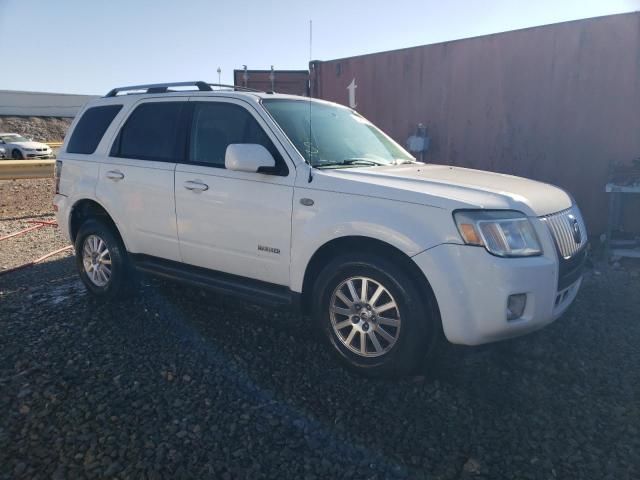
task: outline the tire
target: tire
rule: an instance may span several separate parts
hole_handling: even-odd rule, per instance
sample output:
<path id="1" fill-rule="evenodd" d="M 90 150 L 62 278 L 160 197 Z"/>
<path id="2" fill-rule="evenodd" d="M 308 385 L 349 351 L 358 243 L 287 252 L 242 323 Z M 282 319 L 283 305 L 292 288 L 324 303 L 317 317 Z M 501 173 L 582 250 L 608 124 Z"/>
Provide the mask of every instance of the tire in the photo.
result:
<path id="1" fill-rule="evenodd" d="M 136 276 L 123 243 L 119 236 L 112 227 L 97 219 L 89 219 L 82 224 L 76 237 L 75 244 L 76 267 L 82 281 L 89 292 L 98 298 L 106 300 L 116 300 L 127 297 L 135 292 L 137 285 Z"/>
<path id="2" fill-rule="evenodd" d="M 18 149 L 14 149 L 12 152 L 12 158 L 17 160 L 21 160 L 24 159 L 24 158 L 21 151 Z"/>
<path id="3" fill-rule="evenodd" d="M 372 254 L 353 254 L 338 257 L 328 263 L 320 273 L 315 283 L 312 304 L 314 321 L 333 351 L 343 363 L 359 373 L 376 377 L 396 377 L 410 374 L 427 355 L 429 349 L 435 345 L 436 325 L 437 318 L 412 278 L 396 264 Z M 349 282 L 350 280 L 359 301 L 354 303 Z M 366 299 L 362 301 L 362 288 L 366 278 Z M 363 337 L 365 345 L 363 353 L 362 341 Z"/>

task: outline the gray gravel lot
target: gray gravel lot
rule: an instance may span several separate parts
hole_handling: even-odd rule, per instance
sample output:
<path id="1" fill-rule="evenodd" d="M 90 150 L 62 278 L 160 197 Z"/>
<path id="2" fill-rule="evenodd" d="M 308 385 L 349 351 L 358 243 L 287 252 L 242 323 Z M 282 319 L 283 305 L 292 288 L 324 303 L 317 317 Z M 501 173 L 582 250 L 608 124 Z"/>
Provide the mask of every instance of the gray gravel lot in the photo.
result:
<path id="1" fill-rule="evenodd" d="M 52 204 L 54 193 L 54 179 L 19 180 L 0 180 L 0 228 L 6 229 L 5 222 L 13 220 L 36 218 L 53 215 Z"/>
<path id="2" fill-rule="evenodd" d="M 336 364 L 309 327 L 307 319 L 288 312 L 262 309 L 204 291 L 146 278 L 139 296 L 118 304 L 100 304 L 87 295 L 73 272 L 73 259 L 65 255 L 23 271 L 0 276 L 0 478 L 293 478 L 592 479 L 640 479 L 640 280 L 634 267 L 589 273 L 578 300 L 565 317 L 540 332 L 522 338 L 477 348 L 447 347 L 435 364 L 425 365 L 418 376 L 395 381 L 368 380 L 354 375 Z"/>

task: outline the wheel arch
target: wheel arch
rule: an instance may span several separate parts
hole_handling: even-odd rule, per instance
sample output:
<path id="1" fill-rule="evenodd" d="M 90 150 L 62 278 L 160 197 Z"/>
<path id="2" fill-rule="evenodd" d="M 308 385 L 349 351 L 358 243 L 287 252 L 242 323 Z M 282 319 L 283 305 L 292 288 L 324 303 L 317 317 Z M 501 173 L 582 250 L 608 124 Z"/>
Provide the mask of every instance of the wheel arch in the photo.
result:
<path id="1" fill-rule="evenodd" d="M 98 218 L 110 226 L 126 247 L 126 244 L 115 222 L 110 214 L 105 207 L 95 200 L 86 198 L 77 201 L 71 208 L 71 212 L 69 218 L 69 234 L 71 242 L 75 243 L 77 234 L 82 224 L 89 218 Z"/>
<path id="2" fill-rule="evenodd" d="M 330 240 L 317 249 L 308 263 L 304 273 L 301 298 L 301 306 L 304 313 L 309 313 L 311 309 L 314 281 L 323 266 L 336 256 L 350 252 L 365 253 L 371 253 L 393 261 L 402 267 L 417 284 L 421 294 L 428 299 L 429 307 L 437 318 L 437 323 L 441 329 L 441 323 L 438 303 L 430 283 L 425 275 L 415 262 L 406 254 L 394 246 L 386 242 L 366 236 L 345 236 Z"/>

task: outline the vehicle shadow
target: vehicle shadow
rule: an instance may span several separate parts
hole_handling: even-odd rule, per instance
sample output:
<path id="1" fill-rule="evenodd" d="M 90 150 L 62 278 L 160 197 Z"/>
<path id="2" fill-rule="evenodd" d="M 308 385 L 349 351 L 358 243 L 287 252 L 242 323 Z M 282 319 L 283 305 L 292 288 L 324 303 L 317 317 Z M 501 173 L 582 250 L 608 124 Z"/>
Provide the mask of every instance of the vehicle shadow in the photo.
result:
<path id="1" fill-rule="evenodd" d="M 197 337 L 203 345 L 214 345 L 220 351 L 232 351 L 235 358 L 241 363 L 250 364 L 257 352 L 268 352 L 260 365 L 258 378 L 281 378 L 282 361 L 277 361 L 276 355 L 282 357 L 287 370 L 303 368 L 307 377 L 338 377 L 355 388 L 369 389 L 373 385 L 385 385 L 412 390 L 421 385 L 447 386 L 451 388 L 463 388 L 468 392 L 498 404 L 508 400 L 513 394 L 513 386 L 539 377 L 561 352 L 554 352 L 553 357 L 545 354 L 549 341 L 558 332 L 543 331 L 521 338 L 478 347 L 454 346 L 443 341 L 437 354 L 423 363 L 412 378 L 389 380 L 369 379 L 353 373 L 340 364 L 329 352 L 309 318 L 290 311 L 265 308 L 196 288 L 169 281 L 142 276 L 139 296 L 119 302 L 102 303 L 87 295 L 76 276 L 73 257 L 69 256 L 0 276 L 0 290 L 4 291 L 3 307 L 10 310 L 17 308 L 13 303 L 19 303 L 21 309 L 30 308 L 22 301 L 14 302 L 15 297 L 45 298 L 60 285 L 73 285 L 73 293 L 77 301 L 85 307 L 88 315 L 98 306 L 106 311 L 115 323 L 122 322 L 122 311 L 136 312 L 135 321 L 127 323 L 128 333 L 134 333 L 138 326 L 142 335 L 151 322 L 156 322 L 159 316 L 168 322 L 163 327 L 186 339 Z M 338 387 L 334 392 L 338 397 L 341 391 Z M 271 383 L 270 388 L 278 387 Z M 553 325 L 548 329 L 556 330 Z"/>
<path id="2" fill-rule="evenodd" d="M 600 319 L 579 305 L 568 312 L 567 318 L 529 336 L 476 348 L 445 345 L 440 354 L 423 365 L 414 377 L 385 380 L 365 378 L 346 369 L 333 358 L 306 317 L 289 311 L 267 309 L 203 290 L 154 278 L 142 277 L 139 295 L 119 302 L 102 303 L 87 295 L 74 272 L 73 257 L 65 257 L 0 277 L 0 318 L 29 319 L 38 316 L 46 323 L 63 323 L 90 330 L 95 345 L 112 345 L 116 337 L 118 354 L 137 365 L 148 365 L 154 379 L 160 369 L 179 379 L 183 374 L 198 381 L 204 396 L 216 399 L 225 388 L 225 397 L 234 397 L 253 414 L 252 420 L 267 439 L 272 428 L 284 428 L 303 452 L 310 448 L 322 451 L 329 461 L 338 462 L 345 453 L 369 465 L 383 465 L 386 473 L 410 474 L 424 469 L 444 478 L 455 478 L 470 456 L 482 456 L 493 450 L 506 457 L 528 447 L 530 441 L 550 443 L 556 434 L 561 435 L 548 453 L 554 459 L 566 454 L 562 436 L 585 425 L 575 411 L 588 403 L 588 411 L 604 423 L 613 413 L 587 392 L 597 388 L 601 395 L 619 395 L 619 390 L 601 384 L 602 378 L 610 375 L 616 365 L 597 363 L 589 357 L 589 346 Z M 183 400 L 192 393 L 187 388 L 171 390 L 171 395 Z M 95 365 L 111 363 L 92 350 Z M 533 427 L 537 428 L 534 441 L 522 434 Z M 235 424 L 239 419 L 231 414 L 226 421 Z M 598 330 L 600 342 L 608 333 Z"/>
<path id="3" fill-rule="evenodd" d="M 65 252 L 47 261 L 23 268 L 15 271 L 7 272 L 0 271 L 0 291 L 11 292 L 15 291 L 36 290 L 42 290 L 51 282 L 55 283 L 64 281 L 75 276 L 74 263 L 74 259 L 69 252 Z"/>

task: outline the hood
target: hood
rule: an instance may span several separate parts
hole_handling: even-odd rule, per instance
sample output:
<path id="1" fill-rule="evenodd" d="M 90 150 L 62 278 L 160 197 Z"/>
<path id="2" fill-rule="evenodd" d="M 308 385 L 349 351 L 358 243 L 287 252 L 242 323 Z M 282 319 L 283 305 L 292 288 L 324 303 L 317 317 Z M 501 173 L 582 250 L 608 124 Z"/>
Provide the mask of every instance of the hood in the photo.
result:
<path id="1" fill-rule="evenodd" d="M 15 145 L 19 146 L 23 148 L 48 148 L 48 145 L 43 143 L 31 141 L 27 141 L 25 142 L 13 142 L 6 144 L 9 145 Z"/>
<path id="2" fill-rule="evenodd" d="M 521 211 L 530 216 L 539 216 L 551 214 L 569 208 L 572 204 L 572 198 L 563 190 L 549 184 L 510 175 L 450 166 L 417 163 L 395 166 L 320 170 L 321 175 L 314 175 L 314 183 L 318 179 L 320 184 L 325 184 L 330 189 L 343 192 L 382 197 L 400 201 L 419 203 L 452 210 L 461 208 L 510 209 Z"/>

